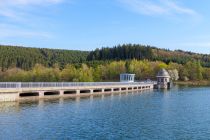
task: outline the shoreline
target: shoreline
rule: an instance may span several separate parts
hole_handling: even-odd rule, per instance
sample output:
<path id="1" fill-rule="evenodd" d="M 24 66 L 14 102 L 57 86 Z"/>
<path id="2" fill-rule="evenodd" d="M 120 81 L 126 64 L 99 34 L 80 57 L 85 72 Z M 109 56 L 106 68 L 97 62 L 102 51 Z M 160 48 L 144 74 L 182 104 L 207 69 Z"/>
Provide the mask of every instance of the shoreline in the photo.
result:
<path id="1" fill-rule="evenodd" d="M 210 81 L 206 80 L 203 80 L 199 81 L 176 81 L 172 83 L 179 85 L 183 85 L 196 86 L 210 86 Z"/>

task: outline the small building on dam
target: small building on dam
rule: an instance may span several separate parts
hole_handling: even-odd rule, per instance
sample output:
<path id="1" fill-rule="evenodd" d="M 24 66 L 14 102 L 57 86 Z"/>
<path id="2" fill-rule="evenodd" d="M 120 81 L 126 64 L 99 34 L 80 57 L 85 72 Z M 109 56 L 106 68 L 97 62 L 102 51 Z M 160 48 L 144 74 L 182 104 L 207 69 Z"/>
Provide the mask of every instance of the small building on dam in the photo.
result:
<path id="1" fill-rule="evenodd" d="M 156 77 L 157 77 L 157 89 L 167 89 L 171 88 L 171 83 L 170 78 L 171 78 L 169 74 L 165 69 L 161 69 L 158 73 Z"/>
<path id="2" fill-rule="evenodd" d="M 135 74 L 123 73 L 124 74 L 120 74 L 120 82 L 135 82 Z"/>

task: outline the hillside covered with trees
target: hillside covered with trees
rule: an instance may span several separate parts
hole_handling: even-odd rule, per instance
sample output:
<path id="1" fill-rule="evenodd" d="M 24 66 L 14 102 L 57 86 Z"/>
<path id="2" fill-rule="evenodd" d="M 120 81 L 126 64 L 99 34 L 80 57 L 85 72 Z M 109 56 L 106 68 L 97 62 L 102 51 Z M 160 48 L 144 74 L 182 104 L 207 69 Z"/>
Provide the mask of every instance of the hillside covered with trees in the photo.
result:
<path id="1" fill-rule="evenodd" d="M 180 50 L 172 51 L 164 49 L 159 49 L 155 47 L 135 44 L 126 44 L 122 45 L 119 45 L 112 48 L 105 47 L 103 48 L 88 52 L 89 51 L 84 51 L 62 50 L 57 49 L 35 48 L 31 48 L 15 46 L 8 46 L 0 45 L 0 67 L 2 71 L 15 67 L 20 68 L 26 70 L 30 70 L 37 64 L 41 64 L 47 67 L 52 67 L 57 63 L 61 69 L 68 64 L 72 64 L 81 65 L 81 63 L 96 65 L 102 64 L 106 62 L 124 60 L 130 60 L 134 59 L 139 60 L 160 61 L 164 62 L 168 64 L 172 62 L 180 64 L 185 64 L 189 61 L 199 61 L 203 67 L 210 67 L 210 55 L 200 54 L 189 52 L 182 51 Z"/>
<path id="2" fill-rule="evenodd" d="M 59 81 L 68 82 L 77 81 L 81 82 L 84 81 L 88 82 L 93 81 L 119 81 L 119 74 L 127 72 L 136 74 L 136 80 L 155 79 L 158 71 L 162 68 L 164 68 L 168 70 L 173 80 L 191 81 L 208 80 L 210 81 L 210 55 L 199 54 L 190 52 L 186 52 L 178 50 L 176 51 L 172 51 L 149 46 L 126 44 L 128 45 L 121 45 L 110 48 L 105 48 L 97 49 L 94 51 L 89 52 L 85 51 L 79 51 L 48 49 L 31 48 L 8 46 L 0 46 L 0 81 L 9 81 L 36 82 L 52 82 Z"/>
<path id="3" fill-rule="evenodd" d="M 202 66 L 206 67 L 210 67 L 210 55 L 205 54 L 201 54 L 179 50 L 172 51 L 170 50 L 164 49 L 160 49 L 152 46 L 148 46 L 136 44 L 125 44 L 123 45 L 119 45 L 112 48 L 106 47 L 99 49 L 97 49 L 89 53 L 87 60 L 91 61 L 94 60 L 131 60 L 133 59 L 142 60 L 144 59 L 152 61 L 162 61 L 168 64 L 168 63 L 172 62 L 180 64 L 185 64 L 189 61 L 200 61 Z"/>
<path id="4" fill-rule="evenodd" d="M 32 69 L 35 65 L 36 64 L 42 64 L 42 65 L 47 67 L 51 67 L 55 64 L 58 64 L 62 69 L 66 64 L 73 63 L 80 63 L 85 62 L 89 52 L 83 51 L 62 50 L 56 49 L 35 48 L 18 47 L 14 46 L 6 46 L 0 45 L 0 66 L 2 71 L 4 71 L 10 68 L 16 67 L 21 69 L 28 70 Z"/>

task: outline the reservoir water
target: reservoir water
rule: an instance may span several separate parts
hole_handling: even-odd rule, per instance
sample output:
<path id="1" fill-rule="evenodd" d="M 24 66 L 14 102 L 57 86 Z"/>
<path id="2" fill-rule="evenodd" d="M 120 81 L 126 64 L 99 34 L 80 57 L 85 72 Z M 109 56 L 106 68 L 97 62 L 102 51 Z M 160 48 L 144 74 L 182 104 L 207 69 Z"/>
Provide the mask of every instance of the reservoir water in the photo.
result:
<path id="1" fill-rule="evenodd" d="M 26 139 L 30 140 L 41 139 L 70 139 L 74 140 L 81 139 L 97 139 L 101 140 L 106 139 L 145 139 L 143 140 L 157 139 L 161 140 L 176 139 L 180 140 L 185 139 L 195 140 L 200 139 L 210 139 L 210 88 L 206 87 L 184 87 L 180 88 L 176 87 L 169 91 L 150 91 L 118 94 L 107 96 L 101 96 L 84 98 L 68 99 L 62 99 L 44 100 L 30 102 L 16 103 L 0 103 L 0 140 L 14 139 L 21 140 Z"/>

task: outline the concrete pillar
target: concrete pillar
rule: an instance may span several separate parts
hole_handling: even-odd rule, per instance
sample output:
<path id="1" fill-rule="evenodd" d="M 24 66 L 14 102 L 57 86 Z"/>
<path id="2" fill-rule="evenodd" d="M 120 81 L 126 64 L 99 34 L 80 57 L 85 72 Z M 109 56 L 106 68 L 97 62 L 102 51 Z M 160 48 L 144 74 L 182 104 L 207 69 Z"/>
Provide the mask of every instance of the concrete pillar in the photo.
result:
<path id="1" fill-rule="evenodd" d="M 93 89 L 90 89 L 90 94 L 93 94 Z"/>
<path id="2" fill-rule="evenodd" d="M 111 88 L 111 92 L 114 92 L 114 88 Z"/>
<path id="3" fill-rule="evenodd" d="M 104 93 L 104 89 L 102 89 L 102 93 Z"/>
<path id="4" fill-rule="evenodd" d="M 80 95 L 80 90 L 76 90 L 76 95 Z"/>
<path id="5" fill-rule="evenodd" d="M 119 92 L 121 92 L 121 86 L 119 89 Z"/>
<path id="6" fill-rule="evenodd" d="M 59 96 L 64 96 L 64 91 L 62 90 L 59 91 Z"/>
<path id="7" fill-rule="evenodd" d="M 13 92 L 15 93 L 11 93 L 7 94 L 9 93 L 4 93 L 0 95 L 0 102 L 4 102 L 17 101 L 19 100 L 19 93 L 17 92 L 18 93 Z"/>
<path id="8" fill-rule="evenodd" d="M 43 98 L 44 96 L 44 91 L 39 91 L 39 98 Z"/>

